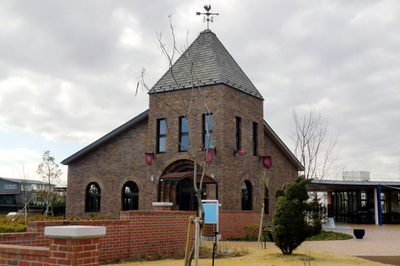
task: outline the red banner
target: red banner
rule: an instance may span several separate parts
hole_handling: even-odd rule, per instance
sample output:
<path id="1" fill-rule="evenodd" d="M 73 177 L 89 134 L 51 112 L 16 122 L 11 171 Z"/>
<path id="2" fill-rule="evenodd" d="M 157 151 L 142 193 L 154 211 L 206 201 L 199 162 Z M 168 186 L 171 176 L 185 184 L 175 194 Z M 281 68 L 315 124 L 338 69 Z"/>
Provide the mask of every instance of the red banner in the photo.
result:
<path id="1" fill-rule="evenodd" d="M 146 163 L 149 165 L 153 164 L 152 163 L 152 155 L 154 154 L 150 153 L 145 153 L 146 157 Z"/>
<path id="2" fill-rule="evenodd" d="M 214 153 L 214 150 L 210 150 L 212 149 L 208 150 L 206 161 L 208 162 L 212 161 Z"/>
<path id="3" fill-rule="evenodd" d="M 267 169 L 271 167 L 272 165 L 272 161 L 271 156 L 263 156 L 262 159 L 264 167 L 268 168 Z"/>
<path id="4" fill-rule="evenodd" d="M 247 152 L 246 150 L 240 150 L 236 152 L 241 156 L 245 155 Z"/>

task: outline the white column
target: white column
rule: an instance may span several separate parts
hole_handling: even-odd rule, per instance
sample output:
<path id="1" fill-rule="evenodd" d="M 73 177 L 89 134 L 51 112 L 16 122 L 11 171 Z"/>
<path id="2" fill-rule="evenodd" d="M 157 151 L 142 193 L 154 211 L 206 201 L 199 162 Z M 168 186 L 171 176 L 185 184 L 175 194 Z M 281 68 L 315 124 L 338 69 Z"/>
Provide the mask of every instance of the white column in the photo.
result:
<path id="1" fill-rule="evenodd" d="M 377 225 L 379 225 L 379 216 L 378 201 L 377 188 L 374 188 L 374 203 L 375 223 Z"/>

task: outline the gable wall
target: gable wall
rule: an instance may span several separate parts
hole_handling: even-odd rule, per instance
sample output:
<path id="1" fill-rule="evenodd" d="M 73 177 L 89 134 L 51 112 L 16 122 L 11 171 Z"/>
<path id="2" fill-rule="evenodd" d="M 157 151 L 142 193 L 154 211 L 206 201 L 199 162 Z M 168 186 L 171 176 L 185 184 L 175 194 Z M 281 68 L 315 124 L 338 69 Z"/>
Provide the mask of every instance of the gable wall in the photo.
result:
<path id="1" fill-rule="evenodd" d="M 275 192 L 277 190 L 282 189 L 288 184 L 294 181 L 294 179 L 298 177 L 298 170 L 290 161 L 286 156 L 266 133 L 264 133 L 264 142 L 266 155 L 271 156 L 272 158 L 272 167 L 265 170 L 265 181 L 269 190 L 269 198 L 270 206 L 268 218 L 269 222 L 272 218 L 272 216 L 276 205 Z"/>
<path id="2" fill-rule="evenodd" d="M 147 167 L 144 154 L 146 152 L 147 132 L 147 118 L 83 156 L 69 164 L 68 171 L 67 215 L 75 217 L 89 217 L 93 215 L 107 217 L 118 217 L 121 206 L 121 191 L 124 184 L 128 181 L 133 181 L 139 186 L 139 209 L 147 194 L 152 191 L 148 189 L 146 182 L 146 171 Z M 87 185 L 93 181 L 99 184 L 101 191 L 101 212 L 85 213 L 85 192 Z"/>

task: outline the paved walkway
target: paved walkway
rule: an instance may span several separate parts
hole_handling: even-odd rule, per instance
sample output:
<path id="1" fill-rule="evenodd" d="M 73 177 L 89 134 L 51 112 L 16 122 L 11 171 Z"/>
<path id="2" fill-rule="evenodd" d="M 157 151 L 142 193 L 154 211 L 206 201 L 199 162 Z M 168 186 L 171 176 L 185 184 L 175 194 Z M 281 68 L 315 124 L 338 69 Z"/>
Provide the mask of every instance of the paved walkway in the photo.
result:
<path id="1" fill-rule="evenodd" d="M 333 231 L 346 233 L 352 235 L 354 228 L 364 228 L 366 232 L 363 239 L 356 239 L 332 241 L 305 241 L 298 248 L 299 250 L 328 252 L 331 253 L 355 256 L 383 263 L 394 265 L 400 265 L 400 225 L 385 225 L 381 226 L 377 225 L 360 225 L 336 223 L 336 226 L 344 226 L 352 228 L 349 230 L 333 230 Z M 267 248 L 271 248 L 276 247 L 273 243 L 267 242 Z M 257 247 L 257 243 L 253 242 L 250 246 Z M 227 245 L 236 246 L 234 242 L 228 242 L 230 243 Z M 239 246 L 244 244 L 241 242 L 242 244 L 237 243 Z"/>
<path id="2" fill-rule="evenodd" d="M 400 225 L 366 225 L 344 224 L 337 223 L 336 226 L 347 226 L 352 228 L 351 230 L 335 230 L 333 231 L 341 232 L 353 235 L 353 229 L 356 228 L 364 228 L 366 232 L 363 239 L 357 239 L 355 238 L 350 240 L 336 241 L 311 241 L 303 242 L 299 249 L 302 250 L 309 250 L 329 252 L 338 254 L 351 255 L 394 265 L 400 265 Z"/>
<path id="3" fill-rule="evenodd" d="M 308 250 L 323 251 L 341 254 L 356 256 L 400 256 L 400 225 L 366 225 L 344 224 L 338 224 L 337 222 L 336 226 L 347 226 L 352 228 L 351 230 L 331 230 L 334 231 L 341 232 L 353 235 L 353 229 L 356 228 L 364 228 L 366 233 L 363 239 L 357 239 L 355 238 L 350 240 L 336 241 L 305 241 L 298 249 Z"/>

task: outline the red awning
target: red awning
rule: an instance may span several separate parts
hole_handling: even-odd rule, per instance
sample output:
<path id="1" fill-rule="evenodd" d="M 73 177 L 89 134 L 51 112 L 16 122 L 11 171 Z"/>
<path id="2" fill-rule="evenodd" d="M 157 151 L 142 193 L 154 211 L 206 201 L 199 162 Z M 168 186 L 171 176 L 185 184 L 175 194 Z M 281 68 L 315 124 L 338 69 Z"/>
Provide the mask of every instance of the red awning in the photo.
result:
<path id="1" fill-rule="evenodd" d="M 161 177 L 160 180 L 161 182 L 166 181 L 179 181 L 183 180 L 187 178 L 193 179 L 194 173 L 192 172 L 177 172 L 173 173 L 169 173 Z M 203 183 L 206 184 L 213 184 L 218 183 L 210 177 L 206 175 L 205 175 L 203 179 Z M 202 174 L 203 173 L 197 173 L 197 182 L 201 182 L 200 181 Z"/>

